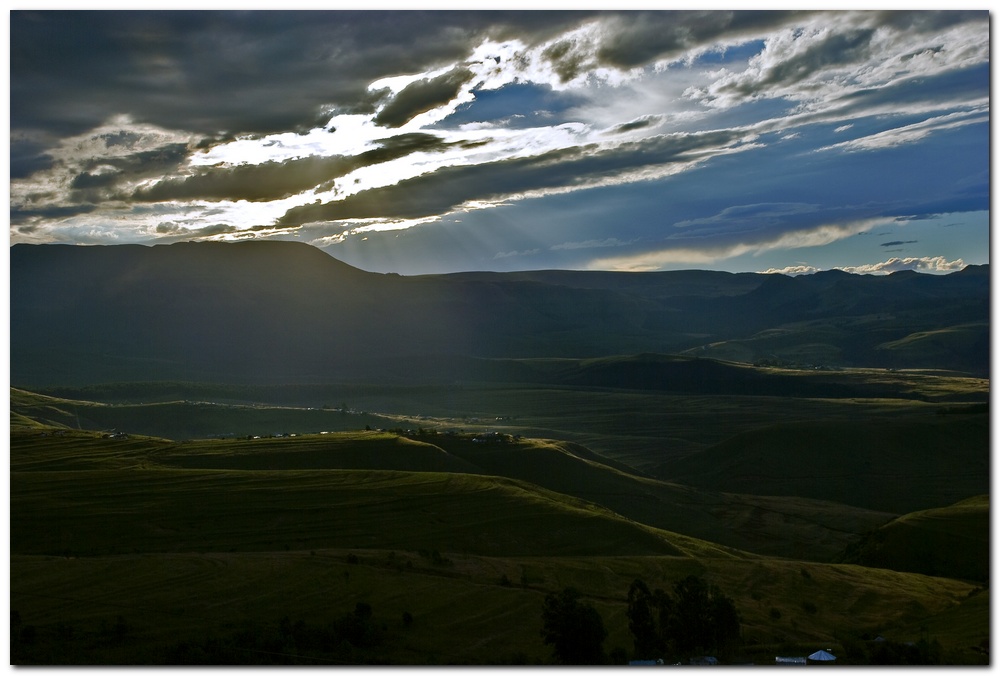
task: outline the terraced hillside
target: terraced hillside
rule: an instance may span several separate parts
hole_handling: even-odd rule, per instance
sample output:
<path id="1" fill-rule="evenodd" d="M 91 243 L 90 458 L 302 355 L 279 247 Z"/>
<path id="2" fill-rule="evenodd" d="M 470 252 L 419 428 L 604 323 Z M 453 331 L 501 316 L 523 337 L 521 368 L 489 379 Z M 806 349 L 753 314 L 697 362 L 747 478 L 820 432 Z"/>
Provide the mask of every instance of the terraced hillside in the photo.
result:
<path id="1" fill-rule="evenodd" d="M 815 552 L 848 540 L 831 534 L 849 526 L 859 535 L 894 516 L 806 499 L 716 493 L 636 476 L 572 443 L 457 434 L 349 432 L 279 438 L 178 441 L 132 434 L 126 438 L 44 424 L 12 412 L 11 451 L 11 600 L 20 626 L 32 626 L 32 644 L 15 644 L 19 663 L 154 663 L 220 653 L 254 662 L 271 653 L 271 660 L 305 663 L 483 664 L 548 662 L 551 658 L 538 633 L 543 596 L 573 585 L 597 608 L 609 630 L 607 647 L 630 651 L 625 591 L 636 576 L 666 588 L 685 575 L 700 574 L 736 600 L 744 625 L 746 659 L 772 659 L 774 650 L 851 644 L 848 637 L 875 632 L 897 640 L 910 639 L 939 616 L 962 616 L 965 630 L 940 633 L 951 660 L 979 660 L 974 647 L 988 629 L 988 605 L 971 603 L 976 582 L 816 561 Z M 379 643 L 320 648 L 286 627 L 340 626 L 360 602 L 375 611 Z M 739 534 L 760 550 L 784 532 L 785 555 L 778 559 L 723 543 Z M 680 528 L 670 529 L 656 519 L 674 518 Z"/>

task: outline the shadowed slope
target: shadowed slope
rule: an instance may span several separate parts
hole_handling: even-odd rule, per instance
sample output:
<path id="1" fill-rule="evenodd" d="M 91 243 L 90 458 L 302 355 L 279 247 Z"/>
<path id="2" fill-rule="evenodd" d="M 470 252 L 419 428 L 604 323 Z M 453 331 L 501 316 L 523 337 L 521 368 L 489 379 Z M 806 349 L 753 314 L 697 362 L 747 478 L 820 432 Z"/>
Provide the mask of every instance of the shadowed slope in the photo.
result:
<path id="1" fill-rule="evenodd" d="M 860 420 L 851 425 L 837 420 L 781 424 L 741 434 L 713 447 L 669 463 L 667 472 L 686 484 L 736 492 L 752 492 L 765 495 L 800 495 L 899 514 L 945 505 L 989 490 L 989 417 L 987 413 L 944 415 L 927 413 L 894 420 Z"/>
<path id="2" fill-rule="evenodd" d="M 839 559 L 843 562 L 937 576 L 988 582 L 990 554 L 990 527 L 989 496 L 984 495 L 968 499 L 947 507 L 925 510 L 904 515 L 869 533 L 860 542 L 850 545 Z"/>

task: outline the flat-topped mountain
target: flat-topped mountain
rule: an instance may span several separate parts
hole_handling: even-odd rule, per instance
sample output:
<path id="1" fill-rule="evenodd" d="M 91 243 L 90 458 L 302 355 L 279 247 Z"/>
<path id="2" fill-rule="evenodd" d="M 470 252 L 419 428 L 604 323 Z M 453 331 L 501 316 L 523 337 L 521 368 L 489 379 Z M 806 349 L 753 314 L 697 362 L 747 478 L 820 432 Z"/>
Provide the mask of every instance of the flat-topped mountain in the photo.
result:
<path id="1" fill-rule="evenodd" d="M 11 379 L 17 385 L 85 384 L 93 382 L 175 380 L 230 382 L 332 381 L 345 378 L 405 376 L 405 364 L 462 357 L 518 359 L 532 357 L 586 358 L 639 353 L 683 353 L 749 362 L 958 370 L 986 376 L 989 362 L 989 277 L 986 265 L 943 276 L 902 273 L 879 277 L 830 272 L 798 277 L 701 271 L 642 273 L 552 271 L 405 276 L 369 273 L 343 263 L 301 242 L 254 242 L 108 246 L 16 245 L 11 248 Z"/>

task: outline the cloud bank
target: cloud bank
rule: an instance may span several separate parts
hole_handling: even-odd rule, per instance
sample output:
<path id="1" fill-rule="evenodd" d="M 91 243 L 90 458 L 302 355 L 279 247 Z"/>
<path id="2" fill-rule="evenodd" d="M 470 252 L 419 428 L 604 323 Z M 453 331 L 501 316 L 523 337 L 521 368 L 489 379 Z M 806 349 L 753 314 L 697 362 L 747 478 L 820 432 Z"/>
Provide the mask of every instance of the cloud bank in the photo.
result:
<path id="1" fill-rule="evenodd" d="M 948 273 L 960 271 L 966 267 L 965 261 L 958 259 L 949 261 L 939 255 L 938 257 L 906 258 L 893 258 L 877 263 L 832 268 L 842 271 L 857 274 L 887 275 L 895 272 L 906 271 L 912 271 L 928 273 Z M 759 272 L 766 274 L 781 274 L 793 276 L 820 272 L 821 268 L 805 265 L 794 265 L 778 269 L 770 268 Z"/>
<path id="2" fill-rule="evenodd" d="M 988 210 L 989 17 L 987 12 L 811 12 L 710 10 L 635 12 L 344 12 L 105 12 L 15 11 L 11 12 L 11 242 L 143 242 L 250 237 L 299 237 L 372 267 L 406 256 L 391 234 L 411 229 L 429 242 L 447 226 L 457 252 L 474 257 L 445 263 L 428 253 L 412 270 L 464 269 L 485 261 L 504 266 L 518 259 L 562 267 L 649 270 L 681 265 L 719 266 L 733 260 L 820 247 L 841 247 L 853 235 L 880 225 L 903 227 L 907 219 Z M 925 248 L 934 244 L 901 236 L 895 240 Z M 369 237 L 371 247 L 347 246 L 357 236 Z M 925 250 L 917 258 L 935 260 L 944 252 Z M 926 264 L 926 271 L 947 272 L 948 266 Z M 981 246 L 981 230 L 966 246 Z M 617 256 L 597 255 L 612 246 Z"/>

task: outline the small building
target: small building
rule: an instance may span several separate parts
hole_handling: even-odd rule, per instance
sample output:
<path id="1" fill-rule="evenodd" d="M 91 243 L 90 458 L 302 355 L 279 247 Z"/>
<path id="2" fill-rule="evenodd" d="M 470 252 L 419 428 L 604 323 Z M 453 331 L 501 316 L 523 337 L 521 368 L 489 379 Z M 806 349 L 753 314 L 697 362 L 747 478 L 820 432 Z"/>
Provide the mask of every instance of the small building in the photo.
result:
<path id="1" fill-rule="evenodd" d="M 837 658 L 829 652 L 824 650 L 820 650 L 808 656 L 808 663 L 825 664 L 833 664 Z"/>

